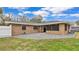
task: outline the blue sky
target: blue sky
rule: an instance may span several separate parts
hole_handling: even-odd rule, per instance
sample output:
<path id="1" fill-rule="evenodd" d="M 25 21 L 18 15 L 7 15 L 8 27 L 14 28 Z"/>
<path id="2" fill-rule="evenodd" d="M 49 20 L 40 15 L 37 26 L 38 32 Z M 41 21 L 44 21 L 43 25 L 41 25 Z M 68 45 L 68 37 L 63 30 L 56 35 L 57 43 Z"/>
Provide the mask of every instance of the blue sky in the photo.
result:
<path id="1" fill-rule="evenodd" d="M 48 21 L 52 21 L 56 20 L 57 22 L 57 20 L 62 21 L 74 21 L 79 20 L 79 7 L 3 7 L 3 13 L 6 15 L 10 14 L 8 13 L 15 15 L 13 16 L 24 15 L 30 18 L 30 19 L 35 16 L 40 15 L 42 15 L 43 19 L 43 20 Z"/>

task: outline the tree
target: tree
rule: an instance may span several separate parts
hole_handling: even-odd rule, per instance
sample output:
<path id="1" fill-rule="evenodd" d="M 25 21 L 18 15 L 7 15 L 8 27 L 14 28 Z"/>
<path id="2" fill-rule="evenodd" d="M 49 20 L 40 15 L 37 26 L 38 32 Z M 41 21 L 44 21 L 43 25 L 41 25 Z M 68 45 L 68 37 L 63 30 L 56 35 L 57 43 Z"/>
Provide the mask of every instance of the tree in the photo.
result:
<path id="1" fill-rule="evenodd" d="M 5 21 L 11 21 L 11 18 L 6 16 L 4 18 Z"/>
<path id="2" fill-rule="evenodd" d="M 39 23 L 42 22 L 42 18 L 43 19 L 41 15 L 40 15 L 33 17 L 31 21 L 31 22 L 35 22 Z"/>
<path id="3" fill-rule="evenodd" d="M 3 14 L 3 11 L 1 7 L 0 10 L 0 14 Z"/>
<path id="4" fill-rule="evenodd" d="M 5 20 L 3 15 L 0 15 L 0 24 L 5 24 Z"/>
<path id="5" fill-rule="evenodd" d="M 4 24 L 4 19 L 3 12 L 2 8 L 0 8 L 0 24 Z"/>
<path id="6" fill-rule="evenodd" d="M 22 16 L 21 22 L 22 21 L 23 22 L 27 22 L 26 16 Z"/>
<path id="7" fill-rule="evenodd" d="M 77 19 L 76 24 L 79 25 L 79 20 L 78 21 Z"/>
<path id="8" fill-rule="evenodd" d="M 5 23 L 5 21 L 11 21 L 11 18 L 9 16 L 5 16 L 1 14 L 0 17 L 0 24 L 4 25 Z"/>
<path id="9" fill-rule="evenodd" d="M 24 16 L 18 16 L 18 21 L 23 22 L 29 22 L 30 21 L 29 18 L 23 15 Z"/>

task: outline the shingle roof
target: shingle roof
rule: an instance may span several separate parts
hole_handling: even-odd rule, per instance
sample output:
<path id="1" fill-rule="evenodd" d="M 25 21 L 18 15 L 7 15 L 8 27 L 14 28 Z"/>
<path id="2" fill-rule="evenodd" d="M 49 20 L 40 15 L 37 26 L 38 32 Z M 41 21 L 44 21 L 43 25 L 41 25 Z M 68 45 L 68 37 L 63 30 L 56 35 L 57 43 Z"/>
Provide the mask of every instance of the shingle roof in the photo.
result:
<path id="1" fill-rule="evenodd" d="M 19 24 L 30 25 L 37 25 L 35 26 L 44 25 L 49 25 L 54 24 L 58 24 L 63 23 L 68 24 L 70 23 L 64 22 L 51 22 L 39 23 L 29 23 L 19 22 L 15 22 L 5 21 L 6 24 Z"/>

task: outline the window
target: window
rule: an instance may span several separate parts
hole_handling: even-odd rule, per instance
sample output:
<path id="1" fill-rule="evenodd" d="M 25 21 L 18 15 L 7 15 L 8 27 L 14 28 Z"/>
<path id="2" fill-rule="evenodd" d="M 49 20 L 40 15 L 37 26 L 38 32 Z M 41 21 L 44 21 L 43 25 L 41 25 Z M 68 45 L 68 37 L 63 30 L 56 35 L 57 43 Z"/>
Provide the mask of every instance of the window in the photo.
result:
<path id="1" fill-rule="evenodd" d="M 46 28 L 47 30 L 51 30 L 51 25 L 47 25 Z"/>
<path id="2" fill-rule="evenodd" d="M 65 31 L 67 31 L 67 24 L 65 24 Z"/>
<path id="3" fill-rule="evenodd" d="M 59 31 L 59 24 L 56 24 L 51 26 L 51 30 L 58 31 Z"/>
<path id="4" fill-rule="evenodd" d="M 33 29 L 38 29 L 38 27 L 36 26 L 34 26 Z"/>
<path id="5" fill-rule="evenodd" d="M 51 30 L 55 31 L 59 31 L 59 24 L 56 24 L 52 25 L 48 25 L 46 26 L 47 30 L 50 30 L 53 31 Z"/>
<path id="6" fill-rule="evenodd" d="M 22 25 L 22 30 L 26 30 L 26 25 Z"/>

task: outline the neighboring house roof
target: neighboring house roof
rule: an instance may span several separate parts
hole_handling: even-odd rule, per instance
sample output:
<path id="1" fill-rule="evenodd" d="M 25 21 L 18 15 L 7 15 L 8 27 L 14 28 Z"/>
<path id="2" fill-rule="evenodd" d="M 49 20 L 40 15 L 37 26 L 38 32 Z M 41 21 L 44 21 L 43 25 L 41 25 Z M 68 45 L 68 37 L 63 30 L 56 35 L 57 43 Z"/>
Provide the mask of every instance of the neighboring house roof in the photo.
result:
<path id="1" fill-rule="evenodd" d="M 70 29 L 72 31 L 79 31 L 79 26 L 71 26 Z"/>
<path id="2" fill-rule="evenodd" d="M 70 24 L 66 22 L 51 22 L 39 23 L 29 23 L 19 22 L 15 22 L 5 21 L 6 24 L 19 24 L 30 25 L 37 25 L 35 26 L 44 25 L 48 25 L 55 24 L 59 24 L 61 23 L 64 24 L 62 23 L 66 24 Z"/>

